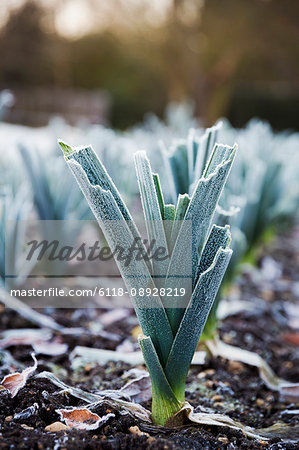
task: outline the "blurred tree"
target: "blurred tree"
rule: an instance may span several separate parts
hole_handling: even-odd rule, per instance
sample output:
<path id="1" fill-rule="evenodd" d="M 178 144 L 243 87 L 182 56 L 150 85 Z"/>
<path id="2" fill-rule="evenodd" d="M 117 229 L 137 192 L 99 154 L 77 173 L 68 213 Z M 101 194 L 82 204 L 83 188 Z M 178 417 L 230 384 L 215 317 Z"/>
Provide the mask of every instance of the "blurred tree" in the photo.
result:
<path id="1" fill-rule="evenodd" d="M 204 2 L 200 0 L 172 0 L 168 16 L 161 30 L 161 39 L 157 51 L 160 55 L 160 59 L 167 81 L 169 87 L 171 100 L 181 101 L 189 97 L 196 100 L 197 112 L 201 117 L 205 117 L 204 107 L 205 101 L 205 86 L 203 82 L 204 76 L 202 69 L 201 59 L 202 43 L 201 20 L 202 10 Z"/>
<path id="2" fill-rule="evenodd" d="M 112 98 L 111 119 L 113 125 L 120 127 L 131 125 L 142 119 L 145 113 L 151 110 L 161 116 L 168 101 L 167 86 L 160 74 L 156 72 L 152 60 L 144 55 L 144 46 L 127 36 L 116 36 L 107 30 L 99 34 L 92 34 L 70 43 L 71 67 L 71 83 L 75 86 L 92 89 L 98 87 L 108 90 Z"/>
<path id="3" fill-rule="evenodd" d="M 31 0 L 12 13 L 9 20 L 6 25 L 1 31 L 0 36 L 0 50 L 1 54 L 0 67 L 0 79 L 2 84 L 24 83 L 34 85 L 54 82 L 53 63 L 52 58 L 53 54 L 51 46 L 53 42 L 52 36 L 44 31 L 41 25 L 44 12 L 37 2 Z"/>
<path id="4" fill-rule="evenodd" d="M 253 0 L 249 2 L 245 0 L 224 0 L 220 2 L 216 0 L 207 0 L 203 13 L 201 30 L 205 37 L 205 48 L 201 55 L 202 66 L 206 79 L 206 90 L 208 99 L 206 107 L 206 116 L 209 123 L 213 122 L 220 115 L 226 116 L 230 114 L 231 101 L 234 97 L 236 102 L 243 102 L 246 97 L 249 110 L 243 116 L 242 123 L 236 123 L 237 117 L 232 117 L 236 125 L 241 125 L 252 116 L 261 116 L 271 121 L 273 114 L 273 106 L 279 110 L 285 102 L 289 102 L 289 114 L 284 126 L 297 127 L 292 104 L 296 100 L 298 116 L 299 47 L 298 45 L 299 35 L 298 21 L 299 17 L 299 2 L 295 0 Z M 266 116 L 264 106 L 268 98 L 269 107 Z M 238 104 L 238 111 L 242 110 L 242 104 Z M 280 114 L 280 120 L 283 120 L 284 114 Z M 272 123 L 280 128 L 279 123 Z"/>
<path id="5" fill-rule="evenodd" d="M 85 36 L 67 40 L 54 33 L 55 15 L 63 4 L 60 0 L 52 1 L 56 8 L 44 10 L 39 0 L 28 0 L 22 7 L 12 13 L 6 25 L 0 32 L 0 82 L 3 86 L 8 84 L 72 86 L 93 89 L 107 89 L 112 96 L 112 126 L 124 127 L 141 120 L 147 110 L 161 115 L 168 101 L 173 100 L 178 101 L 190 98 L 195 101 L 197 112 L 208 126 L 220 116 L 229 116 L 235 125 L 241 125 L 253 115 L 269 119 L 278 128 L 284 126 L 284 120 L 294 127 L 298 110 L 299 48 L 297 44 L 299 37 L 299 0 L 293 0 L 198 0 L 170 0 L 159 8 L 147 0 L 84 0 L 84 7 L 89 6 L 94 15 L 94 23 L 101 24 L 101 28 Z"/>

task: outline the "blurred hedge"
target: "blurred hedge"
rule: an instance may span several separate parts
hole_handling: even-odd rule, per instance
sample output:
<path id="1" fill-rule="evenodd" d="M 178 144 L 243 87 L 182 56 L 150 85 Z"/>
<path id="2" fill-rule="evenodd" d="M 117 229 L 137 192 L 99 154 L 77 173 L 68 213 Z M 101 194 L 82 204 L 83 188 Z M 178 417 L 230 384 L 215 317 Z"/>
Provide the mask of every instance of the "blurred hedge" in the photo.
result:
<path id="1" fill-rule="evenodd" d="M 159 25 L 142 23 L 142 17 L 136 17 L 137 28 L 107 26 L 102 30 L 75 40 L 67 40 L 56 34 L 49 19 L 50 9 L 44 10 L 40 4 L 30 0 L 13 13 L 0 34 L 0 88 L 16 85 L 40 85 L 108 90 L 112 98 L 111 123 L 117 127 L 125 127 L 141 120 L 146 111 L 152 111 L 160 117 L 168 101 L 181 101 L 187 97 L 195 100 L 197 112 L 209 126 L 220 116 L 228 116 L 234 125 L 242 125 L 253 115 L 267 119 L 277 128 L 284 128 L 286 124 L 282 117 L 288 118 L 287 126 L 298 129 L 297 117 L 299 112 L 299 62 L 298 29 L 299 4 L 298 0 L 250 0 L 207 0 L 203 2 L 195 0 L 172 0 L 166 20 Z"/>

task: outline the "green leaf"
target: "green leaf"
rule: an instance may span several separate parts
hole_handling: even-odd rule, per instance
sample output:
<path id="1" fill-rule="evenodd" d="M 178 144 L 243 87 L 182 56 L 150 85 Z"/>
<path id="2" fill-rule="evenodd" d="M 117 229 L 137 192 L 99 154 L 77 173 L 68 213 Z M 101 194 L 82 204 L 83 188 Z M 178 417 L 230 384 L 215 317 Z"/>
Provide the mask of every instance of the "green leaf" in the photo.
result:
<path id="1" fill-rule="evenodd" d="M 183 195 L 179 194 L 175 214 L 175 220 L 173 224 L 170 241 L 169 251 L 172 252 L 174 246 L 180 229 L 184 218 L 186 213 L 186 211 L 190 202 L 190 198 L 187 193 Z"/>
<path id="2" fill-rule="evenodd" d="M 194 129 L 190 129 L 188 134 L 187 141 L 187 146 L 188 166 L 188 170 L 189 184 L 192 184 L 191 183 L 194 178 L 194 172 L 197 155 L 199 147 L 199 141 L 196 137 L 196 130 Z M 189 192 L 189 189 L 188 191 L 186 190 L 185 192 Z"/>
<path id="3" fill-rule="evenodd" d="M 208 160 L 210 154 L 216 143 L 219 130 L 222 126 L 221 121 L 219 123 L 210 128 L 206 129 L 205 133 L 199 140 L 199 148 L 197 154 L 194 171 L 194 176 L 193 180 L 196 182 L 202 176 Z"/>
<path id="4" fill-rule="evenodd" d="M 121 211 L 112 193 L 95 184 L 91 184 L 88 178 L 87 173 L 91 176 L 85 159 L 76 155 L 77 158 L 68 159 L 68 164 L 74 175 L 94 214 L 102 229 L 111 250 L 118 246 L 128 250 L 136 237 L 141 239 L 135 226 L 129 221 L 124 219 L 124 215 Z M 162 362 L 166 361 L 173 339 L 172 332 L 162 303 L 160 297 L 156 296 L 145 297 L 137 295 L 131 298 L 144 334 L 151 336 L 159 356 Z M 116 261 L 121 274 L 128 289 L 136 288 L 137 293 L 140 288 L 149 288 L 154 289 L 155 286 L 150 273 L 144 259 L 137 261 L 133 257 L 130 264 L 127 268 L 124 260 Z M 109 179 L 105 181 L 105 173 L 101 172 L 101 184 L 107 187 L 109 186 Z M 94 183 L 97 182 L 93 174 L 92 178 Z M 89 155 L 93 150 L 89 147 Z M 83 165 L 80 166 L 79 159 Z M 118 200 L 123 204 L 121 198 Z M 87 154 L 84 151 L 83 156 Z"/>
<path id="5" fill-rule="evenodd" d="M 144 214 L 149 242 L 155 242 L 155 249 L 160 247 L 165 249 L 168 253 L 168 246 L 163 224 L 159 201 L 157 194 L 149 161 L 144 151 L 136 152 L 134 156 L 137 176 L 143 210 Z M 153 273 L 156 278 L 156 282 L 157 286 L 164 286 L 167 270 L 169 262 L 169 258 L 162 261 L 158 261 L 154 258 L 152 262 L 153 266 Z"/>
<path id="6" fill-rule="evenodd" d="M 187 273 L 191 264 L 186 257 L 186 237 L 188 234 L 191 220 L 192 226 L 192 280 L 194 281 L 198 264 L 207 236 L 216 207 L 235 155 L 236 148 L 230 147 L 231 151 L 226 160 L 217 166 L 216 170 L 206 178 L 204 177 L 199 180 L 197 186 L 191 199 L 187 210 L 174 247 L 169 265 L 165 287 L 167 288 L 173 286 L 173 278 L 179 273 Z M 182 312 L 177 303 L 181 302 L 182 298 L 173 298 L 173 311 L 166 311 L 169 318 L 174 335 L 176 334 L 180 323 Z M 186 298 L 190 298 L 192 285 L 194 283 L 188 284 L 185 279 L 186 285 Z"/>
<path id="7" fill-rule="evenodd" d="M 186 145 L 184 141 L 178 141 L 172 149 L 172 153 L 169 157 L 169 162 L 176 190 L 176 195 L 183 194 L 188 192 L 189 184 L 188 161 L 187 150 Z"/>
<path id="8" fill-rule="evenodd" d="M 186 310 L 173 343 L 165 369 L 166 376 L 177 398 L 182 402 L 184 398 L 185 380 L 189 367 L 210 310 L 218 290 L 232 253 L 231 249 L 221 249 L 218 252 L 212 265 L 208 270 L 201 274 L 193 292 L 191 300 Z"/>
<path id="9" fill-rule="evenodd" d="M 167 204 L 166 206 L 165 204 L 164 215 L 164 223 L 163 221 L 165 234 L 167 241 L 167 245 L 170 252 L 170 247 L 171 235 L 175 217 L 175 206 L 171 204 Z"/>
<path id="10" fill-rule="evenodd" d="M 154 422 L 159 425 L 165 425 L 168 419 L 180 410 L 182 406 L 182 402 L 178 401 L 171 388 L 161 365 L 151 338 L 147 336 L 138 339 L 146 364 L 149 371 L 152 383 L 152 414 Z"/>
<path id="11" fill-rule="evenodd" d="M 185 217 L 186 212 L 190 202 L 190 198 L 188 194 L 184 194 L 184 195 L 179 194 L 179 195 L 176 208 L 175 216 L 175 220 L 178 221 L 182 221 Z"/>
<path id="12" fill-rule="evenodd" d="M 211 266 L 216 255 L 220 247 L 225 248 L 228 246 L 231 240 L 231 236 L 230 231 L 228 226 L 221 227 L 214 224 L 211 229 L 211 231 L 206 244 L 203 251 L 199 264 L 197 268 L 195 279 L 195 283 L 196 283 L 201 273 L 205 271 Z"/>
<path id="13" fill-rule="evenodd" d="M 230 158 L 230 156 L 232 152 L 232 147 L 230 146 L 219 144 L 215 144 L 215 145 L 211 154 L 203 175 L 205 178 L 212 174 L 223 161 L 225 161 Z"/>
<path id="14" fill-rule="evenodd" d="M 225 159 L 218 164 L 213 172 L 199 180 L 192 197 L 187 211 L 185 217 L 186 220 L 192 220 L 192 267 L 196 268 L 198 259 L 201 254 L 217 204 L 225 183 L 235 156 L 236 146 L 234 147 L 228 147 L 225 155 Z M 213 158 L 208 165 L 214 166 L 213 160 L 219 160 L 217 153 L 217 149 L 219 148 L 222 155 L 222 147 L 216 147 Z"/>
<path id="15" fill-rule="evenodd" d="M 173 221 L 175 218 L 175 206 L 172 204 L 167 204 L 165 205 L 164 220 L 169 221 Z"/>
<path id="16" fill-rule="evenodd" d="M 161 214 L 162 217 L 164 217 L 164 200 L 161 186 L 159 176 L 157 173 L 154 173 L 152 174 L 155 187 L 158 200 Z"/>

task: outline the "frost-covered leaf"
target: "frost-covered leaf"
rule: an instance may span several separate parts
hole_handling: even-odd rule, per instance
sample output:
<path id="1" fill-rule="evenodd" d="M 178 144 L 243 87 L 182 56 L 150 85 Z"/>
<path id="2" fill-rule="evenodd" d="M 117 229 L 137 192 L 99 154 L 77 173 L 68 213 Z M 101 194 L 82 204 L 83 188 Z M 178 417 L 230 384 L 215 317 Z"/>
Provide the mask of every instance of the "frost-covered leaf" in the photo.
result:
<path id="1" fill-rule="evenodd" d="M 182 264 L 190 264 L 185 257 L 185 251 L 186 245 L 184 237 L 187 233 L 187 228 L 192 222 L 192 278 L 194 279 L 198 262 L 202 252 L 210 227 L 213 216 L 221 193 L 235 155 L 236 147 L 230 147 L 230 151 L 227 156 L 227 158 L 222 164 L 217 166 L 216 170 L 205 178 L 205 176 L 199 180 L 192 197 L 185 215 L 185 220 L 180 229 L 172 254 L 170 262 L 165 287 L 169 287 L 169 281 L 178 271 L 178 267 L 182 267 Z"/>
<path id="2" fill-rule="evenodd" d="M 74 407 L 67 409 L 57 409 L 56 411 L 60 416 L 61 420 L 65 422 L 67 426 L 71 428 L 75 428 L 81 430 L 93 430 L 97 429 L 105 424 L 110 418 L 114 418 L 116 416 L 112 413 L 110 413 L 101 417 L 94 413 L 93 413 L 87 408 Z"/>
<path id="3" fill-rule="evenodd" d="M 183 314 L 182 318 L 179 322 L 178 330 L 173 343 L 165 369 L 166 377 L 177 396 L 180 400 L 184 400 L 184 381 L 206 321 L 216 295 L 220 285 L 231 255 L 231 250 L 221 248 L 215 257 L 213 264 L 204 272 L 200 275 L 191 298 L 190 303 Z M 175 311 L 174 319 L 178 319 L 177 311 Z"/>
<path id="4" fill-rule="evenodd" d="M 216 225 L 213 225 L 201 256 L 197 269 L 194 282 L 196 283 L 200 274 L 207 270 L 211 266 L 220 247 L 225 248 L 228 246 L 231 240 L 231 236 L 230 231 L 228 226 L 221 227 Z"/>
<path id="5" fill-rule="evenodd" d="M 125 249 L 130 248 L 135 238 L 140 236 L 133 221 L 124 219 L 130 217 L 124 204 L 113 184 L 112 188 L 110 177 L 106 179 L 106 172 L 98 161 L 98 160 L 89 147 L 72 151 L 72 160 L 68 154 L 67 158 L 69 165 L 96 218 L 100 224 L 111 250 L 119 246 Z M 161 359 L 166 361 L 173 338 L 171 329 L 159 295 L 146 297 L 137 295 L 132 298 L 134 307 L 144 333 L 151 336 Z M 128 290 L 135 289 L 139 292 L 139 288 L 150 288 L 153 292 L 155 285 L 144 259 L 137 261 L 133 257 L 130 266 L 126 266 L 124 261 L 116 261 Z M 105 189 L 98 185 L 91 184 L 88 175 L 94 184 L 98 180 Z M 93 164 L 90 169 L 90 159 Z M 87 153 L 88 158 L 84 159 Z M 100 170 L 95 171 L 94 167 Z"/>
<path id="6" fill-rule="evenodd" d="M 145 362 L 151 375 L 153 399 L 152 414 L 155 422 L 163 425 L 167 419 L 180 409 L 184 398 L 185 381 L 198 341 L 231 255 L 231 251 L 226 249 L 230 239 L 228 229 L 214 226 L 208 240 L 211 224 L 218 201 L 235 155 L 235 147 L 215 145 L 204 173 L 198 182 L 191 199 L 187 195 L 179 197 L 176 210 L 174 204 L 165 204 L 159 179 L 152 172 L 150 164 L 144 152 L 136 152 L 135 163 L 149 242 L 156 242 L 157 247 L 173 250 L 169 260 L 152 261 L 152 268 L 142 260 L 132 259 L 129 270 L 122 261 L 117 261 L 120 272 L 128 289 L 139 292 L 139 288 L 149 288 L 153 291 L 155 286 L 164 288 L 164 293 L 146 296 L 138 294 L 132 298 L 135 309 L 141 325 L 143 336 L 139 340 Z M 110 248 L 120 247 L 128 249 L 135 238 L 140 236 L 133 221 L 128 222 L 129 214 L 123 201 L 104 168 L 98 160 L 90 147 L 74 149 L 62 144 L 67 161 L 102 229 Z M 173 156 L 172 163 L 181 169 L 185 166 L 188 178 L 193 176 L 199 145 L 195 132 L 190 132 L 187 148 L 179 143 Z M 137 387 L 136 380 L 123 390 L 106 392 L 110 397 L 119 403 L 121 397 Z M 183 288 L 184 294 L 169 296 L 169 288 L 177 290 Z M 188 152 L 187 165 L 180 161 L 184 151 Z M 93 354 L 97 358 L 108 357 L 107 353 Z M 83 358 L 91 352 L 83 349 Z M 119 357 L 119 352 L 114 352 L 111 358 Z M 192 243 L 188 259 L 188 243 Z M 140 239 L 140 249 L 144 245 Z M 193 167 L 187 166 L 189 161 Z"/>
<path id="7" fill-rule="evenodd" d="M 7 330 L 1 334 L 0 344 L 0 348 L 3 349 L 11 346 L 24 345 L 34 345 L 35 343 L 46 342 L 50 340 L 52 336 L 52 332 L 46 329 L 10 329 L 12 330 Z"/>
<path id="8" fill-rule="evenodd" d="M 193 406 L 186 402 L 182 409 L 168 421 L 166 425 L 172 427 L 186 423 L 186 419 L 192 424 L 205 425 L 221 427 L 227 427 L 232 429 L 239 430 L 247 437 L 265 441 L 275 438 L 281 439 L 285 442 L 293 443 L 297 442 L 299 429 L 298 425 L 290 425 L 283 423 L 277 423 L 267 428 L 253 428 L 242 424 L 226 415 L 221 414 L 205 413 L 200 412 L 195 414 Z"/>
<path id="9" fill-rule="evenodd" d="M 16 396 L 20 390 L 21 389 L 25 386 L 28 379 L 35 371 L 37 367 L 37 361 L 33 352 L 31 355 L 34 361 L 34 365 L 25 369 L 20 373 L 16 372 L 12 374 L 6 375 L 2 380 L 0 384 L 2 386 L 10 392 L 12 398 Z"/>
<path id="10" fill-rule="evenodd" d="M 194 183 L 196 183 L 198 179 L 200 179 L 203 174 L 204 170 L 206 166 L 210 155 L 217 141 L 218 133 L 222 126 L 222 122 L 220 122 L 211 128 L 207 128 L 203 135 L 198 139 L 198 148 L 194 164 L 193 177 L 190 182 L 189 189 L 189 193 L 191 194 L 194 187 Z"/>
<path id="11" fill-rule="evenodd" d="M 118 390 L 109 390 L 99 391 L 99 394 L 103 396 L 104 395 L 113 399 L 123 398 L 123 399 L 137 403 L 149 401 L 152 397 L 152 388 L 149 373 L 145 371 L 140 371 L 137 377 L 133 379 L 126 383 L 123 387 Z"/>
<path id="12" fill-rule="evenodd" d="M 94 394 L 87 392 L 82 389 L 73 387 L 67 385 L 56 377 L 50 372 L 42 372 L 35 377 L 38 378 L 45 378 L 52 382 L 55 385 L 61 388 L 63 391 L 68 392 L 75 397 L 80 399 L 94 406 L 96 405 L 107 404 L 114 408 L 118 409 L 121 414 L 129 414 L 145 422 L 151 422 L 151 415 L 149 411 L 137 403 L 129 402 L 125 400 L 118 398 L 110 398 L 104 395 Z"/>
<path id="13" fill-rule="evenodd" d="M 282 379 L 276 375 L 264 359 L 256 353 L 227 344 L 217 338 L 215 341 L 207 341 L 206 344 L 213 357 L 220 356 L 229 360 L 238 361 L 258 368 L 261 377 L 269 389 L 280 392 L 285 401 L 299 401 L 299 383 L 293 383 Z"/>
<path id="14" fill-rule="evenodd" d="M 49 356 L 58 356 L 66 353 L 68 349 L 68 344 L 64 343 L 59 339 L 55 339 L 55 340 L 48 342 L 39 342 L 32 344 L 35 353 L 37 354 L 41 354 Z"/>
<path id="15" fill-rule="evenodd" d="M 133 366 L 144 364 L 144 359 L 141 351 L 128 352 L 107 350 L 105 349 L 99 349 L 80 346 L 76 346 L 70 355 L 70 359 L 73 370 L 84 367 L 86 364 L 90 364 L 95 363 L 103 365 L 110 361 L 121 361 Z M 194 353 L 194 355 L 191 364 L 194 365 L 201 365 L 205 363 L 206 355 L 206 351 L 198 351 Z"/>
<path id="16" fill-rule="evenodd" d="M 151 168 L 150 163 L 144 151 L 139 151 L 134 156 L 138 183 L 147 231 L 149 242 L 155 242 L 155 248 L 161 247 L 168 250 L 168 247 L 165 232 L 162 220 L 163 218 L 161 214 L 161 201 L 158 188 L 158 196 L 156 189 Z M 158 277 L 166 275 L 168 263 L 168 258 L 164 261 L 157 261 L 153 259 L 153 265 L 154 275 Z M 168 205 L 164 205 L 164 220 L 168 220 L 167 214 L 168 210 Z M 159 280 L 159 278 L 155 280 L 157 286 L 164 285 L 164 281 Z"/>

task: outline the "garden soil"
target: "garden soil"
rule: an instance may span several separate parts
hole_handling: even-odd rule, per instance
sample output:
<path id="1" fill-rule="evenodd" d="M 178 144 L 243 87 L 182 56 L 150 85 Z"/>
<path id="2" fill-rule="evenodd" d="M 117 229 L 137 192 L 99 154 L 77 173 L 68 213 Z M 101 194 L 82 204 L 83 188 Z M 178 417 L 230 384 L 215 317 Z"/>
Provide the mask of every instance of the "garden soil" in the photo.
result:
<path id="1" fill-rule="evenodd" d="M 174 429 L 152 426 L 129 415 L 123 415 L 107 403 L 95 407 L 91 410 L 101 416 L 110 413 L 115 414 L 103 426 L 95 430 L 83 431 L 68 429 L 56 432 L 46 431 L 46 427 L 60 420 L 56 410 L 70 406 L 87 406 L 84 402 L 61 390 L 46 379 L 38 379 L 33 375 L 13 399 L 7 390 L 0 390 L 0 449 L 7 449 L 167 449 L 298 449 L 298 443 L 283 442 L 278 437 L 267 441 L 246 438 L 242 432 L 222 427 L 188 425 Z M 289 235 L 282 235 L 260 252 L 257 268 L 246 267 L 237 279 L 234 293 L 241 301 L 252 302 L 255 308 L 230 315 L 222 320 L 220 326 L 220 338 L 226 343 L 256 352 L 264 358 L 280 378 L 295 382 L 299 382 L 298 316 L 290 314 L 298 304 L 299 290 L 299 269 L 298 228 Z M 245 364 L 218 358 L 207 358 L 204 365 L 192 367 L 187 378 L 186 399 L 199 412 L 214 412 L 228 415 L 246 425 L 256 428 L 268 427 L 277 422 L 283 422 L 292 425 L 298 421 L 298 405 L 281 400 L 278 392 L 269 390 L 259 376 L 258 370 Z M 121 362 L 110 362 L 104 365 L 88 364 L 75 370 L 71 368 L 70 353 L 76 345 L 114 350 L 126 339 L 133 348 L 139 348 L 135 338 L 137 322 L 134 312 L 130 311 L 127 317 L 113 323 L 105 329 L 105 333 L 62 336 L 61 340 L 68 345 L 68 352 L 59 356 L 49 356 L 37 355 L 38 363 L 36 374 L 46 369 L 69 385 L 92 392 L 105 389 L 120 389 L 125 383 L 124 374 L 132 367 Z M 56 310 L 51 314 L 57 322 L 65 326 L 90 328 L 90 323 L 96 323 L 105 310 Z M 3 308 L 0 313 L 0 330 L 20 328 L 32 328 L 32 324 L 24 320 L 15 312 Z M 7 347 L 4 351 L 26 367 L 32 365 L 31 346 L 19 345 Z M 4 363 L 0 371 L 1 378 L 10 372 Z M 142 405 L 150 410 L 150 400 Z M 276 279 L 270 278 L 272 269 Z"/>

